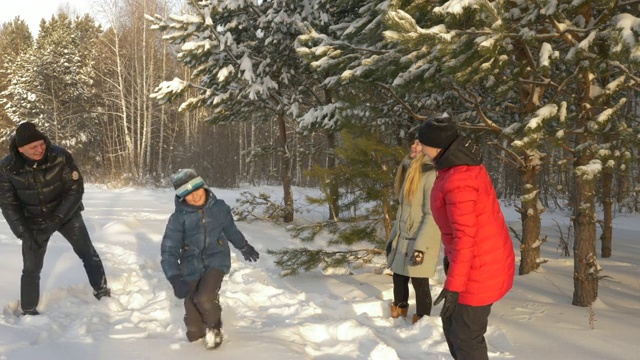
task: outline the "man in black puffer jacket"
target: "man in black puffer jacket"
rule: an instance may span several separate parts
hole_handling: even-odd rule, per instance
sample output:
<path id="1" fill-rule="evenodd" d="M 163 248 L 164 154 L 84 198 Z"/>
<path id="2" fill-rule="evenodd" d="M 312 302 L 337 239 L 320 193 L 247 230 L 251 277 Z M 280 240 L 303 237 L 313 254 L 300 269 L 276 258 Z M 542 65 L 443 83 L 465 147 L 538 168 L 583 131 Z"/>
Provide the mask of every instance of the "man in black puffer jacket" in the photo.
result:
<path id="1" fill-rule="evenodd" d="M 62 148 L 51 144 L 48 138 L 43 134 L 30 121 L 19 124 L 10 143 L 9 154 L 0 161 L 0 209 L 15 236 L 22 240 L 23 269 L 21 279 L 21 299 L 20 303 L 23 315 L 38 315 L 37 307 L 40 295 L 40 275 L 48 241 L 52 234 L 57 231 L 70 243 L 74 251 L 82 261 L 95 297 L 99 299 L 110 294 L 102 262 L 92 243 L 81 215 L 83 209 L 82 198 L 84 191 L 83 179 L 70 153 Z"/>

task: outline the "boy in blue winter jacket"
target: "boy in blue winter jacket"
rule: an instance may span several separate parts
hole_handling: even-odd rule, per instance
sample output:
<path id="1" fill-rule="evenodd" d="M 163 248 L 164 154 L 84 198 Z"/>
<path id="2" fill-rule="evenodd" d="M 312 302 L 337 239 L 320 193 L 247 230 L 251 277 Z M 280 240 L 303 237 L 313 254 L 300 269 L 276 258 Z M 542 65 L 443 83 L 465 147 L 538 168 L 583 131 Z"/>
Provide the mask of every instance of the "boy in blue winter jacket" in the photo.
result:
<path id="1" fill-rule="evenodd" d="M 174 212 L 169 218 L 161 245 L 161 265 L 166 277 L 171 284 L 176 298 L 184 299 L 186 334 L 189 341 L 195 341 L 204 338 L 205 347 L 209 349 L 217 348 L 222 342 L 223 338 L 221 330 L 222 326 L 219 293 L 224 275 L 229 274 L 231 263 L 229 242 L 240 251 L 246 261 L 258 261 L 259 253 L 250 245 L 234 223 L 230 207 L 222 200 L 217 198 L 194 169 L 182 169 L 172 176 L 171 181 L 176 191 Z"/>

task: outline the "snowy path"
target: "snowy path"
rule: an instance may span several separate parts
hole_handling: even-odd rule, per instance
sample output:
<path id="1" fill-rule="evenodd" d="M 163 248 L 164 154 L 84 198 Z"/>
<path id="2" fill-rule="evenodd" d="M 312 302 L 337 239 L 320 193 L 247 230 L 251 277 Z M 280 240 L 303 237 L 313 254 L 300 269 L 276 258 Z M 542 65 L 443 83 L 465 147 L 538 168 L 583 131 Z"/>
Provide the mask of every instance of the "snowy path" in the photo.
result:
<path id="1" fill-rule="evenodd" d="M 39 317 L 19 317 L 18 302 L 21 264 L 20 243 L 12 236 L 6 222 L 0 221 L 0 360 L 133 360 L 218 359 L 335 360 L 360 359 L 377 360 L 450 359 L 438 315 L 441 307 L 434 308 L 432 317 L 423 319 L 415 325 L 403 319 L 390 319 L 388 307 L 392 296 L 391 277 L 368 270 L 350 276 L 325 274 L 315 271 L 284 279 L 266 250 L 298 245 L 281 226 L 264 223 L 238 223 L 239 228 L 262 255 L 258 263 L 245 263 L 237 250 L 232 250 L 232 270 L 223 283 L 221 293 L 225 341 L 219 349 L 207 352 L 202 343 L 187 343 L 184 334 L 182 301 L 176 299 L 161 270 L 159 248 L 166 221 L 173 208 L 171 190 L 133 189 L 111 190 L 89 186 L 84 202 L 86 209 L 83 214 L 95 245 L 102 258 L 112 292 L 112 298 L 95 301 L 81 264 L 64 239 L 56 234 L 49 245 L 41 280 L 42 298 Z M 513 291 L 493 307 L 487 337 L 490 359 L 627 359 L 640 352 L 637 325 L 639 287 L 637 257 L 638 252 L 636 220 L 630 219 L 630 227 L 619 226 L 617 234 L 628 241 L 618 240 L 616 258 L 601 261 L 611 279 L 600 287 L 600 299 L 594 305 L 596 329 L 589 329 L 589 309 L 571 306 L 572 278 L 572 260 L 559 256 L 551 244 L 544 249 L 549 262 L 537 273 L 517 278 Z M 441 291 L 442 271 L 439 267 L 431 289 L 433 297 Z M 220 197 L 233 204 L 238 191 L 215 190 Z M 412 293 L 409 314 L 415 312 Z"/>
<path id="2" fill-rule="evenodd" d="M 4 306 L 0 326 L 10 328 L 11 337 L 0 340 L 0 354 L 11 354 L 10 359 L 32 359 L 34 348 L 49 353 L 71 354 L 68 359 L 83 359 L 88 355 L 95 359 L 112 359 L 115 352 L 126 358 L 148 352 L 147 348 L 154 348 L 161 354 L 167 351 L 186 351 L 197 358 L 207 356 L 205 349 L 185 341 L 182 302 L 174 298 L 159 265 L 158 243 L 167 216 L 139 211 L 135 214 L 122 214 L 100 218 L 98 225 L 88 213 L 87 221 L 106 268 L 113 297 L 95 301 L 76 257 L 68 252 L 68 246 L 61 237 L 52 239 L 47 256 L 42 283 L 43 293 L 39 308 L 42 314 L 36 317 L 21 317 L 17 300 Z M 222 298 L 224 330 L 227 341 L 215 352 L 233 358 L 257 352 L 278 353 L 281 359 L 331 359 L 352 358 L 354 351 L 372 359 L 407 359 L 418 350 L 428 350 L 429 359 L 445 358 L 447 353 L 436 318 L 425 319 L 416 327 L 402 319 L 388 319 L 387 302 L 383 297 L 383 291 L 389 291 L 389 278 L 381 275 L 363 274 L 372 278 L 360 280 L 343 276 L 329 277 L 309 274 L 314 283 L 308 284 L 304 278 L 281 278 L 278 270 L 266 254 L 267 244 L 256 240 L 257 235 L 283 236 L 282 228 L 270 227 L 265 234 L 264 225 L 255 229 L 246 224 L 239 224 L 264 256 L 256 265 L 242 262 L 234 250 L 232 271 L 223 283 Z M 48 285 L 57 277 L 68 280 L 69 286 L 52 287 Z M 156 225 L 153 231 L 148 230 L 150 220 Z M 378 280 L 381 290 L 371 284 Z M 105 346 L 116 347 L 105 352 Z M 158 345 L 149 347 L 149 341 Z"/>

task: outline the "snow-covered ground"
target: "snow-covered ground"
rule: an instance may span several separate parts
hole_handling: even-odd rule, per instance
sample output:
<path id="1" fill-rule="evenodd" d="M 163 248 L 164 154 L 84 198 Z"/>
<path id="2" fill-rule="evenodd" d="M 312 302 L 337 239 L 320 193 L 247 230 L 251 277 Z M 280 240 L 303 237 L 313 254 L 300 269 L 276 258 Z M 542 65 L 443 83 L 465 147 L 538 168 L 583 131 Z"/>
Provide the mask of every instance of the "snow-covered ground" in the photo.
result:
<path id="1" fill-rule="evenodd" d="M 237 224 L 262 256 L 257 263 L 245 263 L 237 250 L 232 250 L 232 271 L 225 279 L 221 293 L 226 342 L 212 354 L 199 343 L 187 343 L 182 322 L 183 311 L 181 301 L 174 298 L 159 265 L 159 248 L 166 221 L 173 208 L 173 193 L 168 189 L 109 189 L 88 185 L 85 197 L 84 218 L 104 263 L 113 297 L 95 301 L 80 262 L 64 239 L 56 234 L 49 245 L 41 280 L 42 298 L 38 317 L 20 317 L 18 302 L 21 265 L 20 243 L 11 233 L 4 219 L 0 219 L 0 305 L 0 360 L 40 359 L 61 360 L 117 360 L 222 359 L 374 359 L 378 360 L 409 359 L 450 359 L 436 306 L 433 316 L 413 325 L 403 319 L 390 319 L 388 307 L 392 296 L 391 277 L 366 269 L 354 275 L 326 275 L 318 271 L 284 279 L 266 251 L 298 245 L 281 226 L 260 222 Z M 504 299 L 493 306 L 487 337 L 491 359 L 640 359 L 640 264 L 640 216 L 616 217 L 613 258 L 600 260 L 606 278 L 600 283 L 598 299 L 591 309 L 571 306 L 573 259 L 559 255 L 558 232 L 552 216 L 562 224 L 568 224 L 567 217 L 550 213 L 543 224 L 550 241 L 543 245 L 543 257 L 549 260 L 538 273 L 516 277 L 514 288 Z M 213 190 L 233 206 L 240 190 Z M 432 293 L 435 298 L 441 289 L 443 274 L 440 265 L 436 278 L 432 279 Z M 511 226 L 519 227 L 518 214 L 506 207 L 505 214 Z M 278 188 L 261 187 L 243 190 L 279 193 Z"/>

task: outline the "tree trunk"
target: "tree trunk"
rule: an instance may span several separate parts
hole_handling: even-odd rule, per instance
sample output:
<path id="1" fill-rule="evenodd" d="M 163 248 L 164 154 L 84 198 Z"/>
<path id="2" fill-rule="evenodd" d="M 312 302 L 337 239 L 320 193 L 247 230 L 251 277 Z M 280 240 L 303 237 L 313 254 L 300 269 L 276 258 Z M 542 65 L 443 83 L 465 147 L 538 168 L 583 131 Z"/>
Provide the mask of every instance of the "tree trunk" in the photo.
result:
<path id="1" fill-rule="evenodd" d="M 255 162 L 253 163 L 249 163 L 247 164 L 248 168 L 248 174 L 249 180 L 253 186 L 257 185 L 255 168 L 256 166 Z M 251 130 L 249 141 L 250 141 L 249 148 L 253 150 L 251 150 L 252 152 L 256 145 L 256 126 L 254 122 L 252 122 L 250 128 L 250 132 Z"/>
<path id="2" fill-rule="evenodd" d="M 119 93 L 119 98 L 121 107 L 120 111 L 122 123 L 123 136 L 126 144 L 125 153 L 128 161 L 126 170 L 130 175 L 134 175 L 136 172 L 135 162 L 134 145 L 129 130 L 127 104 L 127 96 L 125 93 L 125 77 L 124 70 L 120 53 L 119 38 L 120 35 L 114 32 L 116 65 L 117 73 L 117 86 Z"/>
<path id="3" fill-rule="evenodd" d="M 613 202 L 612 198 L 613 186 L 613 174 L 612 169 L 608 168 L 603 171 L 602 190 L 603 222 L 601 238 L 601 258 L 610 258 L 612 254 L 612 245 L 613 227 L 612 223 L 613 217 Z"/>
<path id="4" fill-rule="evenodd" d="M 597 274 L 599 270 L 596 257 L 595 185 L 594 184 L 594 179 L 586 178 L 584 174 L 577 174 L 575 184 L 575 201 L 573 208 L 575 234 L 574 243 L 574 291 L 572 304 L 578 306 L 590 306 L 597 297 L 598 293 L 598 279 Z M 584 151 L 578 155 L 574 164 L 574 169 L 588 165 L 590 158 L 587 151 Z M 579 135 L 577 143 L 585 143 L 585 138 Z"/>
<path id="5" fill-rule="evenodd" d="M 293 208 L 293 203 L 292 182 L 290 170 L 291 164 L 290 154 L 287 145 L 287 137 L 285 117 L 284 113 L 280 112 L 277 116 L 277 119 L 279 134 L 281 169 L 281 179 L 283 188 L 285 211 L 283 215 L 283 221 L 286 223 L 292 222 L 294 217 Z"/>
<path id="6" fill-rule="evenodd" d="M 329 187 L 328 187 L 330 199 L 329 200 L 329 218 L 335 220 L 339 219 L 340 216 L 339 197 L 340 196 L 338 182 L 333 179 L 328 179 L 329 183 Z M 334 169 L 336 165 L 336 156 L 335 152 L 336 144 L 336 133 L 331 130 L 326 130 L 327 146 L 327 154 L 326 169 Z M 332 104 L 333 99 L 331 90 L 324 90 L 324 101 L 328 104 Z"/>
<path id="7" fill-rule="evenodd" d="M 540 265 L 540 247 L 542 243 L 540 238 L 541 224 L 541 218 L 540 216 L 543 211 L 539 208 L 539 187 L 537 177 L 540 167 L 529 165 L 524 167 L 520 172 L 524 185 L 524 194 L 522 199 L 520 212 L 522 225 L 522 234 L 520 250 L 521 250 L 521 261 L 519 271 L 519 275 L 525 275 L 538 269 Z"/>
<path id="8" fill-rule="evenodd" d="M 340 207 L 339 206 L 339 187 L 337 183 L 334 179 L 328 179 L 329 183 L 328 187 L 330 199 L 329 200 L 329 218 L 334 220 L 338 220 L 340 216 L 339 211 Z M 336 141 L 336 136 L 335 132 L 327 131 L 327 157 L 326 168 L 331 169 L 335 168 L 336 164 L 336 157 L 335 153 Z"/>

